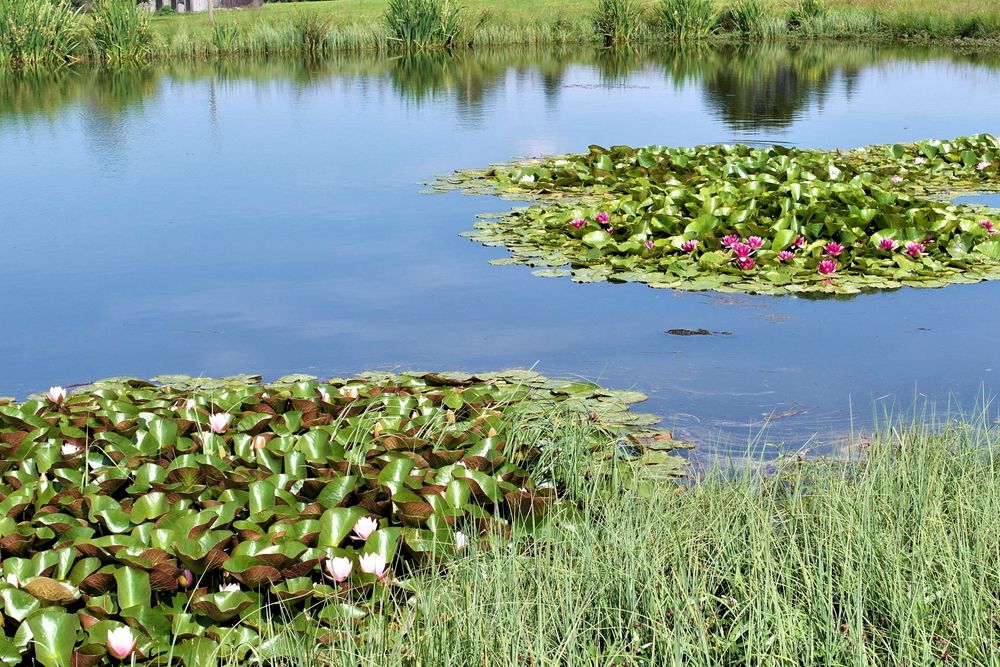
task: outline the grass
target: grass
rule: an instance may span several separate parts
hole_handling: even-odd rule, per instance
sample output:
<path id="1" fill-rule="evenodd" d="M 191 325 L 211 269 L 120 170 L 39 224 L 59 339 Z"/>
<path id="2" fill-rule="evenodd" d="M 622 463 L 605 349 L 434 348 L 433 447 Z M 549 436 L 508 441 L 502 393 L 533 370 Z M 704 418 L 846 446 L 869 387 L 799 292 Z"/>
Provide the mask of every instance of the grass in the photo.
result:
<path id="1" fill-rule="evenodd" d="M 755 471 L 714 469 L 690 486 L 657 485 L 625 488 L 588 482 L 589 469 L 574 442 L 581 441 L 580 426 L 554 420 L 546 441 L 563 466 L 552 473 L 558 481 L 575 480 L 571 490 L 581 508 L 533 531 L 483 538 L 443 573 L 417 573 L 411 579 L 413 594 L 401 603 L 387 603 L 386 614 L 360 621 L 344 619 L 341 633 L 311 636 L 306 622 L 299 633 L 278 633 L 238 662 L 257 665 L 276 658 L 283 665 L 463 666 L 648 665 L 1000 665 L 1000 534 L 996 529 L 1000 496 L 995 427 L 983 420 L 934 431 L 922 428 L 890 428 L 850 461 L 782 461 L 764 476 Z"/>
<path id="2" fill-rule="evenodd" d="M 335 52 L 395 52 L 408 47 L 463 48 L 519 45 L 643 43 L 708 39 L 747 42 L 828 38 L 861 38 L 884 41 L 901 40 L 941 41 L 970 40 L 988 48 L 1000 44 L 1000 7 L 990 0 L 945 3 L 934 0 L 898 0 L 884 4 L 869 0 L 551 0 L 541 3 L 513 0 L 498 5 L 486 0 L 323 0 L 312 2 L 267 3 L 262 8 L 215 12 L 214 21 L 205 13 L 158 15 L 149 18 L 149 38 L 141 35 L 142 26 L 132 19 L 115 24 L 111 38 L 98 15 L 74 15 L 58 19 L 57 38 L 49 40 L 41 30 L 25 38 L 23 28 L 40 22 L 21 18 L 22 7 L 34 6 L 33 11 L 48 11 L 49 0 L 1 0 L 0 5 L 0 65 L 52 67 L 80 59 L 135 60 L 136 56 L 121 57 L 121 44 L 140 57 L 161 60 L 173 58 L 287 54 L 320 56 Z M 134 34 L 120 32 L 131 23 Z M 5 13 L 17 20 L 3 21 Z"/>

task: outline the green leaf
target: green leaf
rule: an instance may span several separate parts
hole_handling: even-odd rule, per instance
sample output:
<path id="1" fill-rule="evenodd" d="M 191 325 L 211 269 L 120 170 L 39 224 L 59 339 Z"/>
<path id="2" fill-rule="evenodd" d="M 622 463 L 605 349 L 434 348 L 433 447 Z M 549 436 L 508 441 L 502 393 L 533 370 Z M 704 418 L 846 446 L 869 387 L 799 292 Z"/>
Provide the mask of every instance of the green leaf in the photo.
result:
<path id="1" fill-rule="evenodd" d="M 61 608 L 49 607 L 35 611 L 25 621 L 31 631 L 35 659 L 45 667 L 71 667 L 72 654 L 77 632 L 80 628 L 79 620 L 76 614 L 72 614 Z"/>

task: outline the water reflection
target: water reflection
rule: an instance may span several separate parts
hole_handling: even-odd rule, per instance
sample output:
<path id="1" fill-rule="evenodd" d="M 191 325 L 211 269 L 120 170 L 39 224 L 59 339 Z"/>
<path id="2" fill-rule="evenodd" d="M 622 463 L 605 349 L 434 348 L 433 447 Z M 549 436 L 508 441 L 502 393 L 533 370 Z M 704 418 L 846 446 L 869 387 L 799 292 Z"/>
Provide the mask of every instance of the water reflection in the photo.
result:
<path id="1" fill-rule="evenodd" d="M 399 98 L 418 106 L 445 97 L 453 101 L 465 119 L 479 118 L 488 98 L 509 77 L 537 76 L 548 105 L 554 109 L 566 89 L 567 72 L 573 67 L 592 67 L 599 73 L 602 86 L 618 87 L 638 73 L 658 71 L 671 86 L 698 86 L 709 110 L 735 132 L 788 128 L 807 107 L 822 107 L 835 83 L 849 99 L 860 73 L 899 59 L 915 64 L 929 59 L 990 68 L 1000 66 L 1000 54 L 964 53 L 926 48 L 903 48 L 868 44 L 811 43 L 796 45 L 697 47 L 664 50 L 555 48 L 550 50 L 491 51 L 454 53 L 422 52 L 393 57 L 337 56 L 322 60 L 308 59 L 194 61 L 163 67 L 120 70 L 76 68 L 51 74 L 0 72 L 0 117 L 29 122 L 52 117 L 67 105 L 77 105 L 94 118 L 94 132 L 105 132 L 113 117 L 157 95 L 164 82 L 217 81 L 291 84 L 297 94 L 338 81 L 354 81 L 365 87 L 386 79 Z"/>

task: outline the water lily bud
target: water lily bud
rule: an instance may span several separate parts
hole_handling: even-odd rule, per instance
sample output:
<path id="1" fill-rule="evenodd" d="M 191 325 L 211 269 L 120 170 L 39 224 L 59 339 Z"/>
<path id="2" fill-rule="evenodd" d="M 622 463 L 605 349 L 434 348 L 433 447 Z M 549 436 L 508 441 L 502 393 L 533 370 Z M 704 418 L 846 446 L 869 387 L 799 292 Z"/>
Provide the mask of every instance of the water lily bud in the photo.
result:
<path id="1" fill-rule="evenodd" d="M 326 403 L 329 403 L 331 399 L 330 393 L 323 388 L 321 386 L 318 390 L 321 400 Z"/>
<path id="2" fill-rule="evenodd" d="M 465 534 L 460 531 L 456 531 L 454 536 L 455 540 L 455 550 L 464 550 L 468 544 L 468 540 Z"/>
<path id="3" fill-rule="evenodd" d="M 184 404 L 184 409 L 188 410 L 192 410 L 196 409 L 197 405 L 196 401 L 193 399 L 187 399 Z"/>
<path id="4" fill-rule="evenodd" d="M 374 426 L 372 431 L 373 437 L 379 437 L 383 431 L 383 427 L 381 422 L 376 422 Z"/>
<path id="5" fill-rule="evenodd" d="M 124 626 L 108 632 L 107 649 L 111 655 L 120 660 L 124 660 L 130 656 L 135 651 L 136 645 L 136 639 L 130 628 Z"/>
<path id="6" fill-rule="evenodd" d="M 61 404 L 66 398 L 66 390 L 60 386 L 52 386 L 48 391 L 48 397 L 50 401 L 56 404 Z"/>
<path id="7" fill-rule="evenodd" d="M 182 573 L 178 578 L 178 583 L 180 587 L 184 588 L 188 588 L 192 586 L 194 582 L 194 575 L 190 569 L 185 569 Z"/>
<path id="8" fill-rule="evenodd" d="M 361 517 L 354 526 L 353 532 L 356 537 L 361 540 L 367 540 L 370 535 L 378 529 L 379 525 L 377 521 L 369 517 Z"/>
<path id="9" fill-rule="evenodd" d="M 336 557 L 327 560 L 325 564 L 325 571 L 328 576 L 338 582 L 343 582 L 348 578 L 354 565 L 350 559 L 343 557 Z"/>
<path id="10" fill-rule="evenodd" d="M 267 438 L 262 435 L 257 435 L 252 439 L 251 444 L 252 449 L 257 451 L 262 450 L 266 447 L 267 442 Z"/>

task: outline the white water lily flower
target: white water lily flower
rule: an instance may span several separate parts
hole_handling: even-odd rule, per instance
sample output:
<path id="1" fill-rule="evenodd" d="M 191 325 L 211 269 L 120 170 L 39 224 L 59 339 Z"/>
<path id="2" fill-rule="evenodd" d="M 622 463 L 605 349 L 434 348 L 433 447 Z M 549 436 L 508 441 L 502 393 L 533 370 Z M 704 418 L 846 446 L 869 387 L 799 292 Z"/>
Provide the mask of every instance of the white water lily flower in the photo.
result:
<path id="1" fill-rule="evenodd" d="M 455 540 L 455 546 L 456 550 L 463 550 L 467 547 L 468 543 L 468 539 L 465 534 L 460 531 L 456 531 L 454 536 Z"/>
<path id="2" fill-rule="evenodd" d="M 527 174 L 521 177 L 519 181 L 521 183 L 532 183 L 535 181 L 535 177 L 533 175 Z"/>
<path id="3" fill-rule="evenodd" d="M 359 558 L 359 566 L 363 572 L 374 575 L 380 579 L 384 579 L 386 572 L 386 567 L 387 563 L 385 558 L 381 554 L 375 553 L 363 555 Z"/>
<path id="4" fill-rule="evenodd" d="M 59 386 L 54 386 L 49 388 L 47 395 L 50 401 L 56 404 L 61 404 L 65 400 L 67 393 L 63 387 Z"/>
<path id="5" fill-rule="evenodd" d="M 130 656 L 135 651 L 136 645 L 136 638 L 129 627 L 124 626 L 108 632 L 107 647 L 109 653 L 119 660 L 124 660 Z"/>
<path id="6" fill-rule="evenodd" d="M 80 452 L 81 448 L 71 443 L 64 443 L 61 448 L 61 453 L 63 457 L 70 457 Z"/>
<path id="7" fill-rule="evenodd" d="M 239 584 L 235 583 L 232 583 L 220 586 L 219 591 L 222 592 L 237 592 L 241 590 Z"/>

